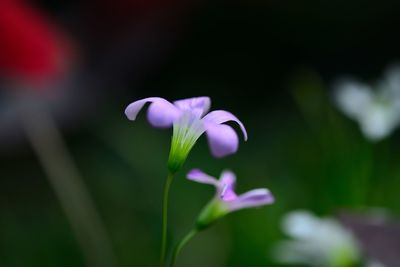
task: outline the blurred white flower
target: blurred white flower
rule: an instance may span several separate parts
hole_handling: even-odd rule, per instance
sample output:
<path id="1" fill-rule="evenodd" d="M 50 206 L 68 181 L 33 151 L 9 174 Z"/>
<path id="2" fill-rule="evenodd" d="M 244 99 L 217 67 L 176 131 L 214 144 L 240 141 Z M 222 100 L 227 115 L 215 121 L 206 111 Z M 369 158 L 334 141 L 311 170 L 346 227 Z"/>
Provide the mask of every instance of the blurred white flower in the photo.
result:
<path id="1" fill-rule="evenodd" d="M 342 267 L 351 266 L 360 261 L 360 254 L 359 247 L 352 234 L 342 226 L 335 220 L 331 218 L 319 218 L 307 211 L 295 211 L 286 215 L 283 220 L 282 227 L 283 231 L 293 239 L 285 241 L 281 241 L 273 248 L 273 255 L 276 260 L 281 263 L 292 264 L 304 264 L 317 267 Z"/>
<path id="2" fill-rule="evenodd" d="M 351 78 L 342 79 L 335 84 L 335 90 L 334 95 L 335 101 L 339 109 L 350 118 L 358 122 L 362 132 L 370 141 L 378 141 L 390 135 L 400 124 L 400 65 L 389 67 L 382 80 L 377 83 L 373 88 L 369 85 L 363 83 Z"/>
<path id="3" fill-rule="evenodd" d="M 375 260 L 371 260 L 367 263 L 366 267 L 385 267 L 387 266 L 382 263 L 378 261 Z"/>

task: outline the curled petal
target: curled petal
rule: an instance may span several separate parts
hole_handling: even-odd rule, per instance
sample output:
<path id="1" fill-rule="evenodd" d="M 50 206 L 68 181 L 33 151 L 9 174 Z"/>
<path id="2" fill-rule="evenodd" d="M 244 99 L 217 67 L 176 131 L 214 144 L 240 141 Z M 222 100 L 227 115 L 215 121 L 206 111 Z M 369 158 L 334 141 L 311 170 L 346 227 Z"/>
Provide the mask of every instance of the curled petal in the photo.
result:
<path id="1" fill-rule="evenodd" d="M 238 137 L 235 131 L 229 125 L 209 123 L 206 126 L 206 132 L 208 139 L 210 149 L 212 154 L 216 157 L 223 157 L 235 153 L 238 149 L 239 142 Z"/>
<path id="2" fill-rule="evenodd" d="M 206 184 L 210 184 L 215 186 L 218 187 L 218 180 L 211 176 L 203 172 L 199 169 L 193 169 L 187 174 L 187 178 L 190 180 L 201 183 Z"/>
<path id="3" fill-rule="evenodd" d="M 255 189 L 243 194 L 239 196 L 233 201 L 229 202 L 229 206 L 231 211 L 233 211 L 246 208 L 257 207 L 273 203 L 274 202 L 274 198 L 271 192 L 267 189 Z"/>
<path id="4" fill-rule="evenodd" d="M 151 104 L 150 104 L 147 115 L 149 121 L 152 126 L 163 128 L 170 127 L 179 116 L 180 116 L 181 112 L 174 107 L 170 102 L 166 101 L 156 101 Z"/>
<path id="5" fill-rule="evenodd" d="M 225 201 L 231 201 L 237 198 L 237 196 L 235 192 L 234 191 L 236 179 L 236 177 L 234 173 L 230 171 L 224 171 L 221 176 L 220 180 L 219 181 L 220 187 L 219 194 L 221 199 Z"/>
<path id="6" fill-rule="evenodd" d="M 235 116 L 231 113 L 223 110 L 217 110 L 212 112 L 211 112 L 204 117 L 203 119 L 206 123 L 209 122 L 217 124 L 221 124 L 229 121 L 233 121 L 237 123 L 240 127 L 243 133 L 245 141 L 247 141 L 248 137 L 247 132 L 242 122 Z"/>
<path id="7" fill-rule="evenodd" d="M 205 115 L 208 111 L 210 107 L 211 103 L 211 101 L 209 97 L 193 97 L 195 98 L 191 98 L 174 101 L 174 103 L 173 104 L 181 110 L 184 111 L 191 111 L 195 116 L 199 118 Z"/>
<path id="8" fill-rule="evenodd" d="M 151 97 L 136 101 L 128 105 L 129 106 L 125 109 L 125 113 L 128 119 L 134 121 L 137 115 L 143 107 L 147 102 L 151 102 L 148 112 L 148 119 L 151 125 L 155 127 L 170 127 L 173 123 L 179 116 L 180 112 L 173 104 L 166 100 L 162 98 L 156 97 Z"/>

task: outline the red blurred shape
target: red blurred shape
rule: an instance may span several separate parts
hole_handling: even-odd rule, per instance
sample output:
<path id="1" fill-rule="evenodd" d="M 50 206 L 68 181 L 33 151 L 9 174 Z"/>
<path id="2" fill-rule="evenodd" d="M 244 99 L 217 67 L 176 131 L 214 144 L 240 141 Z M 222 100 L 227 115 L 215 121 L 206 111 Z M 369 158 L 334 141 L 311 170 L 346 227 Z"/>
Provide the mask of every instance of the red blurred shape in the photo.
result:
<path id="1" fill-rule="evenodd" d="M 66 50 L 66 44 L 51 24 L 36 10 L 24 2 L 16 0 L 0 0 L 0 75 L 2 78 L 32 83 L 41 82 L 54 78 L 61 72 L 64 62 L 63 54 Z"/>

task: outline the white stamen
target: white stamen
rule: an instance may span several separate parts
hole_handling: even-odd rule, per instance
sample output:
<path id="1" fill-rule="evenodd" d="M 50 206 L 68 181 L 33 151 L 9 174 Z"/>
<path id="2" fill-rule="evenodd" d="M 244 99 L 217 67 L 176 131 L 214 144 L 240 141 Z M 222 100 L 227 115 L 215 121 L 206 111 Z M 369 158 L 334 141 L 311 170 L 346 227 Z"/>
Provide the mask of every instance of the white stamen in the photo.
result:
<path id="1" fill-rule="evenodd" d="M 221 191 L 220 198 L 223 198 L 228 188 L 228 184 L 225 183 L 223 186 L 222 193 Z"/>

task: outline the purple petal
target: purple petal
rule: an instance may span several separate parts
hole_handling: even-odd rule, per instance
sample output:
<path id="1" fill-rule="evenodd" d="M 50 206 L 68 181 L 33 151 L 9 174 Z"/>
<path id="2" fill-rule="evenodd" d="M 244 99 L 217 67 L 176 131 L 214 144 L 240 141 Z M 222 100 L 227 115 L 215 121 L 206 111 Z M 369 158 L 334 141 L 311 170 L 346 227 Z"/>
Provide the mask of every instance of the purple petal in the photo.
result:
<path id="1" fill-rule="evenodd" d="M 231 201 L 237 198 L 237 196 L 235 192 L 234 191 L 236 181 L 236 177 L 234 173 L 230 171 L 224 171 L 221 175 L 221 177 L 219 181 L 219 192 L 220 198 L 225 201 Z"/>
<path id="2" fill-rule="evenodd" d="M 221 124 L 230 121 L 235 121 L 240 127 L 243 133 L 245 141 L 247 141 L 248 138 L 246 129 L 245 128 L 241 121 L 235 116 L 231 113 L 223 110 L 218 110 L 209 113 L 202 119 L 206 122 L 211 122 L 217 124 Z"/>
<path id="3" fill-rule="evenodd" d="M 218 186 L 219 184 L 217 179 L 203 172 L 199 169 L 192 169 L 187 175 L 187 179 L 197 182 L 205 184 L 210 184 L 216 186 L 218 189 Z"/>
<path id="4" fill-rule="evenodd" d="M 257 207 L 273 203 L 274 202 L 274 198 L 270 191 L 266 189 L 255 189 L 243 194 L 239 196 L 234 200 L 230 202 L 229 203 L 230 210 L 233 211 L 246 208 Z"/>
<path id="5" fill-rule="evenodd" d="M 238 137 L 236 133 L 231 126 L 222 124 L 209 123 L 205 124 L 207 137 L 208 137 L 208 141 L 211 152 L 215 157 L 223 157 L 235 153 L 238 149 L 239 142 Z"/>
<path id="6" fill-rule="evenodd" d="M 205 115 L 208 111 L 210 107 L 211 101 L 209 97 L 193 97 L 195 98 L 191 98 L 174 101 L 174 103 L 173 104 L 181 110 L 184 111 L 191 111 L 195 116 L 199 118 Z"/>
<path id="7" fill-rule="evenodd" d="M 162 128 L 166 127 L 170 127 L 173 123 L 179 116 L 180 112 L 173 104 L 166 100 L 162 98 L 158 97 L 151 97 L 136 101 L 128 105 L 129 106 L 125 109 L 125 113 L 129 120 L 135 121 L 137 115 L 143 107 L 147 102 L 152 102 L 149 107 L 147 116 L 149 121 L 152 126 Z"/>

